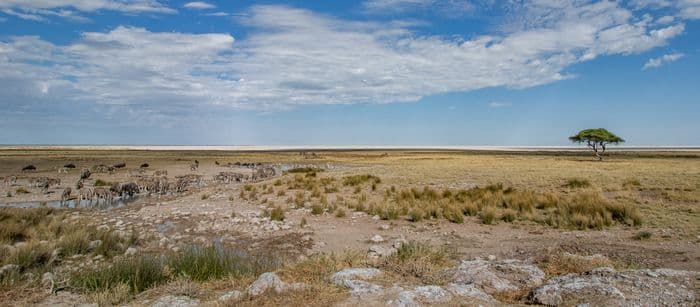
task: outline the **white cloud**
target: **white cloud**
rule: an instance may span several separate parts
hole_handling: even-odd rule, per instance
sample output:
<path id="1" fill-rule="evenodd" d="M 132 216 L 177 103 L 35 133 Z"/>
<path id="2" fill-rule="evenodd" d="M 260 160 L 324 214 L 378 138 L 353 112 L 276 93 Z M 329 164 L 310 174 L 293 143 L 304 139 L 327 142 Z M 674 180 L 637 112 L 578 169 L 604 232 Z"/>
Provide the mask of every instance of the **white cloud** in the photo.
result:
<path id="1" fill-rule="evenodd" d="M 468 38 L 446 38 L 438 36 L 417 36 L 403 24 L 344 20 L 283 6 L 257 6 L 238 21 L 249 28 L 246 39 L 236 41 L 228 34 L 157 33 L 140 28 L 120 27 L 108 32 L 89 32 L 69 45 L 55 45 L 36 37 L 16 37 L 0 45 L 0 98 L 27 104 L 34 100 L 38 104 L 47 99 L 66 101 L 77 100 L 127 108 L 133 112 L 184 112 L 209 105 L 225 107 L 278 110 L 308 104 L 386 103 L 416 101 L 428 95 L 450 92 L 463 92 L 492 87 L 525 88 L 572 78 L 566 71 L 569 66 L 605 55 L 640 53 L 665 44 L 684 30 L 682 22 L 660 27 L 650 18 L 635 17 L 630 11 L 611 2 L 580 5 L 563 5 L 555 16 L 503 34 Z"/>
<path id="2" fill-rule="evenodd" d="M 490 108 L 503 108 L 512 106 L 513 105 L 509 102 L 499 102 L 493 101 L 495 102 L 490 102 L 489 105 Z"/>
<path id="3" fill-rule="evenodd" d="M 472 12 L 475 8 L 474 4 L 469 0 L 365 0 L 362 5 L 366 13 L 374 14 L 394 14 L 414 11 L 425 12 L 435 12 L 448 17 L 459 17 Z"/>
<path id="4" fill-rule="evenodd" d="M 207 9 L 211 9 L 216 8 L 216 6 L 212 4 L 204 2 L 198 1 L 194 1 L 196 2 L 189 2 L 184 5 L 185 8 L 194 9 L 200 9 L 198 10 Z"/>
<path id="5" fill-rule="evenodd" d="M 204 15 L 209 16 L 224 17 L 229 16 L 229 14 L 224 12 L 215 12 L 213 13 L 208 13 Z"/>
<path id="6" fill-rule="evenodd" d="M 671 9 L 675 10 L 678 17 L 686 19 L 700 19 L 700 0 L 632 0 L 631 3 L 634 7 L 638 8 L 659 9 Z"/>
<path id="7" fill-rule="evenodd" d="M 676 61 L 684 57 L 684 54 L 680 53 L 673 53 L 671 54 L 667 54 L 657 58 L 653 58 L 648 60 L 643 67 L 644 71 L 645 70 L 652 68 L 656 68 L 660 67 L 665 64 L 668 63 Z"/>
<path id="8" fill-rule="evenodd" d="M 23 0 L 0 0 L 0 7 L 3 13 L 28 20 L 41 21 L 45 21 L 47 17 L 53 16 L 67 18 L 79 21 L 84 21 L 88 19 L 77 14 L 79 12 L 93 12 L 103 10 L 109 10 L 130 13 L 173 13 L 176 11 L 155 0 L 33 0 L 29 1 Z"/>

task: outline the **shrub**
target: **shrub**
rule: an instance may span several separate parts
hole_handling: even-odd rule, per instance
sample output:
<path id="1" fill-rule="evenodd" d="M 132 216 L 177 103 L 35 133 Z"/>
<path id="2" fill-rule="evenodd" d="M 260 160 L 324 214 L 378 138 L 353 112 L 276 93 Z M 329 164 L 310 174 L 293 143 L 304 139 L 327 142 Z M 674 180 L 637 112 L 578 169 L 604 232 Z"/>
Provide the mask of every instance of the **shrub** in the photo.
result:
<path id="1" fill-rule="evenodd" d="M 572 189 L 579 188 L 583 188 L 590 187 L 591 183 L 587 179 L 577 178 L 572 178 L 567 180 L 567 182 L 565 186 Z"/>
<path id="2" fill-rule="evenodd" d="M 418 222 L 422 220 L 424 215 L 424 211 L 419 208 L 413 208 L 409 210 L 409 220 L 413 222 Z"/>
<path id="3" fill-rule="evenodd" d="M 214 246 L 204 248 L 196 246 L 187 247 L 182 253 L 172 253 L 160 256 L 144 255 L 120 259 L 112 264 L 76 272 L 71 280 L 72 286 L 76 289 L 91 293 L 97 293 L 127 285 L 131 294 L 136 294 L 179 277 L 184 277 L 198 281 L 204 281 L 226 277 L 241 277 L 254 276 L 263 272 L 274 270 L 282 264 L 280 258 L 274 255 L 252 255 L 244 251 Z"/>
<path id="4" fill-rule="evenodd" d="M 345 217 L 346 215 L 346 213 L 344 209 L 340 208 L 338 208 L 335 213 L 335 216 L 339 218 Z"/>
<path id="5" fill-rule="evenodd" d="M 202 199 L 200 200 L 205 200 L 209 198 L 210 197 L 209 194 L 203 193 L 205 194 L 202 194 L 200 198 Z"/>
<path id="6" fill-rule="evenodd" d="M 294 168 L 287 171 L 289 173 L 313 173 L 322 172 L 325 170 L 321 168 L 311 167 L 301 167 L 299 168 Z"/>
<path id="7" fill-rule="evenodd" d="M 325 209 L 323 205 L 317 203 L 313 203 L 311 209 L 311 213 L 315 215 L 319 215 L 323 213 L 324 213 Z"/>
<path id="8" fill-rule="evenodd" d="M 100 179 L 96 179 L 94 185 L 94 186 L 98 187 L 103 186 L 112 186 L 113 184 L 114 183 L 110 182 Z"/>
<path id="9" fill-rule="evenodd" d="M 70 256 L 78 254 L 84 254 L 89 252 L 90 233 L 82 229 L 74 231 L 63 236 L 58 243 L 58 247 L 62 248 L 62 255 L 66 256 Z"/>
<path id="10" fill-rule="evenodd" d="M 343 184 L 347 186 L 355 186 L 360 185 L 367 182 L 372 182 L 373 184 L 377 184 L 381 183 L 381 179 L 379 177 L 367 174 L 361 174 L 363 175 L 359 175 L 345 176 L 343 179 Z"/>
<path id="11" fill-rule="evenodd" d="M 493 224 L 497 217 L 497 212 L 495 208 L 491 207 L 486 207 L 480 211 L 478 215 L 482 223 L 488 225 Z"/>
<path id="12" fill-rule="evenodd" d="M 270 212 L 270 219 L 276 221 L 283 221 L 285 218 L 284 210 L 279 206 L 275 206 Z"/>
<path id="13" fill-rule="evenodd" d="M 506 222 L 511 222 L 515 221 L 517 214 L 517 213 L 515 210 L 511 209 L 506 209 L 502 211 L 501 216 L 501 220 L 505 221 Z"/>
<path id="14" fill-rule="evenodd" d="M 651 238 L 652 237 L 652 233 L 647 231 L 641 231 L 637 233 L 632 237 L 635 240 L 646 240 Z"/>
<path id="15" fill-rule="evenodd" d="M 379 266 L 405 277 L 414 278 L 426 284 L 445 284 L 447 281 L 441 271 L 452 264 L 451 253 L 443 248 L 438 248 L 426 243 L 411 241 L 404 244 L 393 254 L 385 259 Z"/>
<path id="16" fill-rule="evenodd" d="M 27 189 L 23 187 L 20 187 L 16 189 L 15 194 L 26 194 L 30 193 Z"/>

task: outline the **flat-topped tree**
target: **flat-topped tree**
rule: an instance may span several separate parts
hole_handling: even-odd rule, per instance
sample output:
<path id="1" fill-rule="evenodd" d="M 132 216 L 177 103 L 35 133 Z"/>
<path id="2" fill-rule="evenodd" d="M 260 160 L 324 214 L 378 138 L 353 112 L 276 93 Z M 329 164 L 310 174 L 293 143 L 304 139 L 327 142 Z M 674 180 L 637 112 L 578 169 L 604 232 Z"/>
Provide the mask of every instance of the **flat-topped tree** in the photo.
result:
<path id="1" fill-rule="evenodd" d="M 625 140 L 603 128 L 599 128 L 595 129 L 586 129 L 579 132 L 575 135 L 568 138 L 573 142 L 580 143 L 586 143 L 588 147 L 594 151 L 595 155 L 599 160 L 603 160 L 603 155 L 605 151 L 608 144 L 617 144 L 625 142 Z"/>

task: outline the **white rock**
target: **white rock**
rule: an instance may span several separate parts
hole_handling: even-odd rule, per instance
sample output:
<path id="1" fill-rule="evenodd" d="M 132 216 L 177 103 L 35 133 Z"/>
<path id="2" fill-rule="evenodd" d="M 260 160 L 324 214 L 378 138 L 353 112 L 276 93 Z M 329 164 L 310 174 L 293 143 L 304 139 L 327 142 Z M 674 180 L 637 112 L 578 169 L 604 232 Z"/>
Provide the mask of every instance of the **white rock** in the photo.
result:
<path id="1" fill-rule="evenodd" d="M 447 290 L 455 296 L 468 298 L 472 298 L 488 302 L 493 302 L 496 300 L 492 296 L 484 292 L 480 289 L 476 287 L 472 284 L 458 284 L 452 283 L 447 286 Z"/>
<path id="2" fill-rule="evenodd" d="M 370 241 L 374 243 L 380 243 L 384 242 L 384 238 L 381 236 L 377 234 L 370 238 Z"/>
<path id="3" fill-rule="evenodd" d="M 333 274 L 331 277 L 331 281 L 335 284 L 339 285 L 340 281 L 348 279 L 361 279 L 365 280 L 374 278 L 378 276 L 382 273 L 379 269 L 373 268 L 347 268 Z"/>
<path id="4" fill-rule="evenodd" d="M 390 226 L 386 224 L 381 224 L 383 225 L 380 225 L 379 229 L 381 230 L 385 230 L 385 231 L 390 229 Z"/>
<path id="5" fill-rule="evenodd" d="M 288 284 L 284 282 L 280 279 L 278 275 L 272 272 L 268 272 L 260 275 L 257 280 L 250 285 L 247 290 L 248 294 L 252 296 L 256 296 L 261 294 L 269 290 L 273 290 L 277 293 L 281 293 L 288 290 L 295 290 L 302 289 L 306 287 L 306 285 L 302 283 L 298 283 Z"/>
<path id="6" fill-rule="evenodd" d="M 128 247 L 124 254 L 126 256 L 132 256 L 137 254 L 138 250 L 134 247 Z"/>
<path id="7" fill-rule="evenodd" d="M 160 298 L 153 304 L 152 303 L 151 307 L 194 307 L 200 305 L 200 301 L 186 296 L 178 296 L 168 295 Z"/>
<path id="8" fill-rule="evenodd" d="M 223 302 L 235 301 L 239 300 L 242 297 L 243 293 L 237 290 L 233 290 L 222 295 L 218 298 L 218 301 Z"/>

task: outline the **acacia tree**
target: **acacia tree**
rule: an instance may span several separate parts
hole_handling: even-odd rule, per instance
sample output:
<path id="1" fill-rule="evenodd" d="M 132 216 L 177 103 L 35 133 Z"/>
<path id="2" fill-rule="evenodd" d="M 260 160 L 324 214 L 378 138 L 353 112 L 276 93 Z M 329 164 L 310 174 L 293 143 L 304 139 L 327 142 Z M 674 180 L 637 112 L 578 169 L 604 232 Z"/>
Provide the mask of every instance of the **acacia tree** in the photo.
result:
<path id="1" fill-rule="evenodd" d="M 599 160 L 603 160 L 603 155 L 606 149 L 606 145 L 611 144 L 617 144 L 625 142 L 625 140 L 603 128 L 598 128 L 596 129 L 586 129 L 579 132 L 576 135 L 569 137 L 569 140 L 576 143 L 585 143 L 590 149 L 594 151 L 595 155 Z"/>

